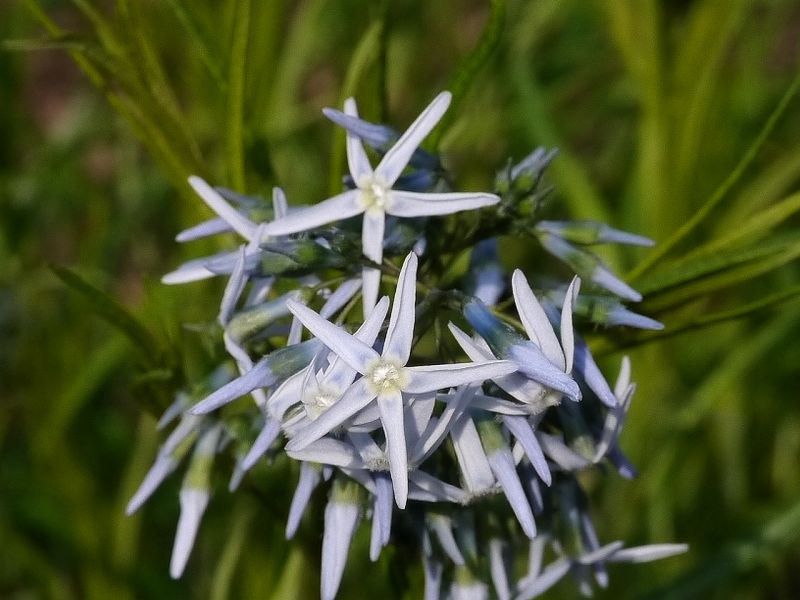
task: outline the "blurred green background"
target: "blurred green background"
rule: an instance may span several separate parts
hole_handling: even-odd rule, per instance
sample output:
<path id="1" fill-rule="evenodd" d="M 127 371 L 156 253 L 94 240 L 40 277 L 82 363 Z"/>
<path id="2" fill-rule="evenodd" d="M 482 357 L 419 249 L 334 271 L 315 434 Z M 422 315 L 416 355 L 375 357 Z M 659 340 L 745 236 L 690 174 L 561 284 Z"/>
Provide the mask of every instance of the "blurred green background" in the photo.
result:
<path id="1" fill-rule="evenodd" d="M 162 273 L 212 247 L 177 247 L 174 233 L 208 214 L 184 184 L 190 172 L 254 195 L 280 183 L 294 202 L 316 202 L 337 186 L 343 163 L 342 138 L 318 111 L 355 93 L 366 117 L 404 127 L 441 88 L 458 92 L 445 127 L 438 131 L 445 159 L 462 189 L 486 188 L 509 156 L 519 159 L 539 144 L 562 148 L 550 174 L 562 216 L 599 219 L 664 241 L 702 207 L 732 172 L 737 174 L 708 217 L 679 241 L 660 264 L 670 266 L 695 247 L 742 233 L 753 249 L 778 244 L 778 250 L 689 281 L 696 286 L 658 292 L 642 309 L 664 320 L 676 335 L 649 341 L 631 336 L 597 344 L 610 374 L 615 372 L 621 344 L 630 346 L 638 389 L 622 444 L 642 474 L 631 483 L 614 475 L 586 478 L 601 539 L 641 543 L 686 541 L 691 552 L 660 563 L 612 568 L 610 587 L 600 598 L 798 598 L 800 593 L 800 310 L 797 300 L 800 220 L 794 215 L 800 171 L 800 98 L 791 100 L 751 159 L 736 171 L 800 69 L 800 5 L 792 0 L 583 0 L 398 2 L 245 0 L 21 1 L 0 4 L 0 380 L 0 598 L 313 598 L 317 555 L 285 545 L 282 535 L 289 489 L 267 489 L 266 498 L 245 492 L 230 496 L 219 482 L 184 579 L 174 583 L 166 573 L 178 511 L 176 476 L 135 517 L 125 518 L 123 507 L 148 467 L 158 442 L 149 408 L 164 403 L 157 395 L 180 381 L 180 374 L 157 386 L 140 375 L 151 362 L 54 275 L 47 264 L 67 265 L 134 312 L 187 373 L 202 372 L 211 352 L 180 324 L 210 321 L 221 291 L 220 281 L 169 289 L 157 282 Z M 374 569 L 362 543 L 353 547 L 340 598 L 386 593 L 397 555 L 386 553 Z M 604 255 L 621 272 L 634 267 L 647 251 Z M 550 597 L 574 597 L 577 589 L 567 580 Z M 644 289 L 659 289 L 649 270 L 636 279 Z M 755 233 L 747 230 L 761 215 L 776 217 Z M 507 260 L 526 261 L 525 253 L 508 249 Z M 706 315 L 721 315 L 717 325 L 702 322 Z M 420 575 L 410 574 L 413 598 Z"/>

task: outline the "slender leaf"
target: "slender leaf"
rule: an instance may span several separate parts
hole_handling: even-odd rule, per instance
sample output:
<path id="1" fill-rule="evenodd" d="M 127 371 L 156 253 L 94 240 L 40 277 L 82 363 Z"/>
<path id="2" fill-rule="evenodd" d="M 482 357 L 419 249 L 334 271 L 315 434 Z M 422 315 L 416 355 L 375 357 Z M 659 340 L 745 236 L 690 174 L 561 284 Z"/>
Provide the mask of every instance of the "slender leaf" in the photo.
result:
<path id="1" fill-rule="evenodd" d="M 354 51 L 349 64 L 340 96 L 340 107 L 346 98 L 355 96 L 370 69 L 379 65 L 380 49 L 385 30 L 384 21 L 378 20 L 369 27 L 360 40 Z M 332 143 L 329 177 L 329 193 L 332 195 L 341 191 L 342 184 L 341 177 L 344 162 L 345 140 L 345 132 L 338 127 Z M 363 108 L 364 102 L 359 104 Z"/>
<path id="2" fill-rule="evenodd" d="M 783 114 L 800 86 L 800 74 L 798 74 L 767 120 L 753 143 L 733 170 L 698 210 L 666 240 L 658 244 L 653 252 L 630 272 L 627 278 L 633 281 L 638 279 L 662 259 L 702 223 L 727 195 L 729 191 L 733 188 L 756 157 L 758 153 Z"/>
<path id="3" fill-rule="evenodd" d="M 230 183 L 236 190 L 246 191 L 245 178 L 244 151 L 244 100 L 246 65 L 248 44 L 250 33 L 251 0 L 238 0 L 235 13 L 228 76 L 228 88 L 226 128 L 226 153 Z"/>
<path id="4" fill-rule="evenodd" d="M 720 290 L 738 283 L 748 281 L 784 265 L 800 256 L 800 241 L 796 240 L 780 251 L 767 256 L 726 270 L 720 273 L 708 276 L 647 300 L 645 305 L 648 312 L 656 312 Z"/>
<path id="5" fill-rule="evenodd" d="M 79 293 L 89 304 L 96 313 L 118 329 L 142 352 L 146 360 L 158 365 L 159 358 L 162 354 L 159 344 L 149 331 L 124 307 L 106 293 L 94 286 L 70 269 L 56 265 L 49 266 L 54 274 L 60 279 L 71 289 Z"/>
<path id="6" fill-rule="evenodd" d="M 800 232 L 774 238 L 762 243 L 720 252 L 722 248 L 718 248 L 713 252 L 703 252 L 691 260 L 687 259 L 666 267 L 642 280 L 637 286 L 638 290 L 652 298 L 654 294 L 660 293 L 672 288 L 727 269 L 783 252 L 800 242 Z"/>
<path id="7" fill-rule="evenodd" d="M 488 62 L 499 46 L 503 36 L 506 14 L 506 0 L 490 0 L 490 13 L 481 35 L 476 45 L 460 62 L 449 79 L 447 88 L 452 94 L 451 107 L 428 138 L 426 144 L 431 148 L 439 149 L 440 141 L 459 113 L 459 107 L 468 91 L 475 81 L 479 72 Z"/>

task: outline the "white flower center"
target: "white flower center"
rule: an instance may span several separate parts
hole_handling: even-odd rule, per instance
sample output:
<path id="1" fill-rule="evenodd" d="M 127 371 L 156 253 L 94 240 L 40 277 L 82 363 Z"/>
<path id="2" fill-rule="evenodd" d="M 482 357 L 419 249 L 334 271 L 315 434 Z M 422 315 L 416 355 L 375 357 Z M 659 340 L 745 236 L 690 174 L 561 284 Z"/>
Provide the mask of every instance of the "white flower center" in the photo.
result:
<path id="1" fill-rule="evenodd" d="M 302 401 L 307 415 L 309 419 L 314 420 L 334 404 L 341 396 L 338 391 L 324 386 L 313 389 L 303 397 Z"/>
<path id="2" fill-rule="evenodd" d="M 390 200 L 390 187 L 386 185 L 383 181 L 373 176 L 365 176 L 357 182 L 358 187 L 361 192 L 361 201 L 367 210 L 373 209 L 384 212 Z"/>
<path id="3" fill-rule="evenodd" d="M 366 376 L 370 384 L 377 393 L 399 391 L 401 390 L 405 381 L 405 369 L 400 365 L 392 361 L 381 358 L 367 371 Z"/>

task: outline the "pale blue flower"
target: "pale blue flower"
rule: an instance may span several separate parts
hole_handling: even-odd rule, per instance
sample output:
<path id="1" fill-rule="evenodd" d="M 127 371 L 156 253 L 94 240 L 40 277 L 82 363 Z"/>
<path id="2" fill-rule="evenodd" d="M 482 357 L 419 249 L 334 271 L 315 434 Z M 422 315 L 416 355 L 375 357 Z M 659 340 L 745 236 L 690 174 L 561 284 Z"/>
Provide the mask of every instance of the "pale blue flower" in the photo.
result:
<path id="1" fill-rule="evenodd" d="M 365 256 L 377 264 L 382 263 L 384 234 L 386 214 L 401 217 L 414 217 L 451 214 L 456 212 L 484 207 L 500 202 L 494 194 L 476 193 L 423 193 L 398 190 L 394 186 L 417 147 L 443 116 L 450 102 L 451 96 L 449 92 L 440 93 L 389 150 L 373 170 L 360 139 L 348 132 L 347 139 L 347 156 L 350 173 L 357 187 L 325 200 L 318 204 L 292 213 L 268 225 L 265 229 L 266 235 L 283 235 L 305 231 L 336 221 L 363 214 L 362 239 L 362 250 Z M 380 270 L 366 266 L 363 270 L 363 300 L 365 317 L 377 302 L 380 279 Z M 345 102 L 345 114 L 358 117 L 355 102 L 352 98 Z"/>
<path id="2" fill-rule="evenodd" d="M 289 308 L 317 338 L 348 365 L 362 375 L 345 393 L 315 420 L 295 435 L 286 446 L 289 451 L 300 450 L 338 427 L 348 419 L 376 401 L 387 444 L 387 451 L 396 501 L 400 508 L 404 508 L 408 494 L 408 461 L 404 423 L 404 394 L 417 395 L 507 374 L 515 370 L 514 365 L 506 361 L 418 366 L 406 366 L 410 356 L 415 316 L 416 278 L 417 258 L 412 252 L 406 259 L 400 274 L 382 354 L 378 352 L 301 304 L 290 302 Z"/>

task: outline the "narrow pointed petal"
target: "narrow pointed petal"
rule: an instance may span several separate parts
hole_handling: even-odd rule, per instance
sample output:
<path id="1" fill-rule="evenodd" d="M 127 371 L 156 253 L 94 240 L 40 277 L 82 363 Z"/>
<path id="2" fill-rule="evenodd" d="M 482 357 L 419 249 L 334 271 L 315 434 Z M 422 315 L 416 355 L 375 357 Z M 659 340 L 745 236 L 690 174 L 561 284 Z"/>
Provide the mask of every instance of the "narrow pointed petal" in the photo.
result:
<path id="1" fill-rule="evenodd" d="M 171 456 L 158 456 L 127 505 L 125 512 L 129 516 L 136 512 L 149 498 L 166 478 L 177 468 L 177 461 Z"/>
<path id="2" fill-rule="evenodd" d="M 510 451 L 506 448 L 497 450 L 488 454 L 487 458 L 492 470 L 500 485 L 517 519 L 525 534 L 532 540 L 536 535 L 536 527 L 533 514 L 515 468 L 514 462 Z"/>
<path id="3" fill-rule="evenodd" d="M 179 449 L 185 440 L 197 433 L 200 425 L 202 421 L 202 417 L 184 413 L 177 427 L 172 431 L 159 449 L 158 456 L 169 456 L 180 451 Z"/>
<path id="4" fill-rule="evenodd" d="M 516 365 L 509 361 L 492 361 L 483 363 L 462 363 L 443 365 L 415 366 L 406 368 L 410 375 L 410 379 L 403 391 L 411 393 L 424 393 L 446 388 L 455 387 L 465 384 L 483 381 L 512 373 L 516 370 Z"/>
<path id="5" fill-rule="evenodd" d="M 309 501 L 314 490 L 320 482 L 321 476 L 321 472 L 318 466 L 308 463 L 302 462 L 301 464 L 299 480 L 292 499 L 287 520 L 285 535 L 287 540 L 293 538 L 296 532 Z"/>
<path id="6" fill-rule="evenodd" d="M 407 408 L 404 415 L 404 426 L 406 433 L 406 438 L 409 448 L 413 448 L 416 444 L 421 436 L 426 430 L 431 420 L 435 406 L 435 394 L 429 394 L 413 399 Z"/>
<path id="7" fill-rule="evenodd" d="M 286 303 L 290 311 L 318 338 L 332 351 L 340 357 L 352 368 L 362 373 L 369 362 L 379 359 L 379 355 L 374 350 L 339 327 L 320 317 L 317 313 L 300 303 L 291 300 Z"/>
<path id="8" fill-rule="evenodd" d="M 321 110 L 327 118 L 343 128 L 377 150 L 386 150 L 391 142 L 399 137 L 397 133 L 387 126 L 371 123 L 348 113 L 327 107 Z"/>
<path id="9" fill-rule="evenodd" d="M 365 319 L 370 315 L 380 292 L 380 279 L 381 273 L 379 269 L 368 267 L 362 267 L 362 295 L 363 315 Z"/>
<path id="10" fill-rule="evenodd" d="M 372 527 L 370 549 L 370 560 L 374 562 L 378 559 L 382 548 L 388 543 L 390 537 L 393 507 L 393 498 L 392 483 L 390 477 L 385 473 L 377 473 L 373 476 L 375 483 L 375 497 L 373 507 Z"/>
<path id="11" fill-rule="evenodd" d="M 644 546 L 621 549 L 608 559 L 613 562 L 621 562 L 640 563 L 654 561 L 687 552 L 689 547 L 687 544 L 654 544 Z"/>
<path id="12" fill-rule="evenodd" d="M 614 394 L 619 400 L 625 396 L 631 382 L 631 362 L 628 356 L 623 356 L 621 363 L 620 370 L 614 388 Z"/>
<path id="13" fill-rule="evenodd" d="M 454 564 L 459 565 L 465 565 L 465 560 L 458 546 L 452 530 L 453 523 L 451 519 L 447 516 L 434 513 L 430 513 L 428 521 L 442 549 Z"/>
<path id="14" fill-rule="evenodd" d="M 359 328 L 353 335 L 357 339 L 369 347 L 373 346 L 383 324 L 389 305 L 388 297 L 384 296 Z M 348 365 L 340 356 L 336 356 L 322 378 L 325 383 L 344 391 L 353 381 L 357 371 Z"/>
<path id="15" fill-rule="evenodd" d="M 228 203 L 218 192 L 202 179 L 196 176 L 189 176 L 188 182 L 205 203 L 216 213 L 229 224 L 231 228 L 248 241 L 253 240 L 256 232 L 256 225 Z"/>
<path id="16" fill-rule="evenodd" d="M 221 218 L 216 218 L 204 221 L 194 226 L 184 230 L 176 235 L 175 240 L 179 243 L 183 243 L 231 231 L 231 228 L 225 220 Z"/>
<path id="17" fill-rule="evenodd" d="M 291 346 L 300 343 L 302 339 L 302 334 L 303 326 L 301 321 L 297 317 L 293 317 L 287 338 L 286 345 Z"/>
<path id="18" fill-rule="evenodd" d="M 382 465 L 384 469 L 388 463 L 384 451 L 377 444 L 369 433 L 361 432 L 355 432 L 348 430 L 347 436 L 357 452 L 366 465 Z"/>
<path id="19" fill-rule="evenodd" d="M 502 420 L 510 432 L 519 441 L 532 465 L 541 479 L 546 485 L 550 486 L 552 481 L 552 477 L 545 457 L 540 445 L 528 420 L 523 417 L 504 416 Z"/>
<path id="20" fill-rule="evenodd" d="M 183 413 L 189 402 L 187 395 L 180 391 L 176 396 L 175 401 L 166 409 L 157 422 L 156 429 L 161 431 Z"/>
<path id="21" fill-rule="evenodd" d="M 508 358 L 517 365 L 520 373 L 552 390 L 559 392 L 574 400 L 579 400 L 581 396 L 580 388 L 570 375 L 553 365 L 532 342 L 525 341 L 511 346 L 508 352 Z"/>
<path id="22" fill-rule="evenodd" d="M 242 462 L 241 467 L 245 472 L 251 469 L 262 455 L 266 452 L 275 440 L 280 432 L 280 422 L 274 419 L 268 418 L 265 424 Z"/>
<path id="23" fill-rule="evenodd" d="M 511 596 L 511 589 L 509 583 L 506 561 L 504 555 L 504 549 L 506 545 L 502 540 L 495 538 L 490 541 L 489 547 L 490 567 L 490 572 L 495 590 L 498 600 L 510 600 Z"/>
<path id="24" fill-rule="evenodd" d="M 488 410 L 495 410 L 504 414 L 526 414 L 542 412 L 550 405 L 545 402 L 548 396 L 542 385 L 518 373 L 513 373 L 504 376 L 492 378 L 494 382 L 503 390 L 527 406 L 515 409 L 503 400 L 494 404 L 498 409 L 486 408 Z M 479 338 L 479 344 L 471 338 L 454 324 L 450 323 L 449 327 L 457 342 L 472 361 L 479 362 L 494 359 L 494 356 L 485 341 Z M 487 401 L 483 399 L 478 400 L 485 405 Z"/>
<path id="25" fill-rule="evenodd" d="M 413 252 L 406 257 L 399 276 L 385 341 L 383 356 L 399 360 L 402 364 L 406 364 L 410 355 L 415 319 L 416 285 L 416 279 L 418 259 Z"/>
<path id="26" fill-rule="evenodd" d="M 364 213 L 362 232 L 362 249 L 365 256 L 377 264 L 381 264 L 383 256 L 383 241 L 385 225 L 385 215 L 384 211 L 369 210 Z M 362 271 L 362 284 L 363 292 L 362 301 L 364 318 L 368 317 L 374 307 L 379 294 L 380 280 L 380 270 L 365 266 Z"/>
<path id="27" fill-rule="evenodd" d="M 546 567 L 539 576 L 529 582 L 521 589 L 516 597 L 519 600 L 529 600 L 543 594 L 557 583 L 569 572 L 571 565 L 568 559 L 562 558 L 555 561 Z"/>
<path id="28" fill-rule="evenodd" d="M 244 272 L 245 256 L 245 247 L 241 246 L 239 250 L 237 259 L 233 270 L 224 290 L 220 310 L 218 317 L 218 322 L 224 327 L 228 322 L 233 312 L 247 282 Z"/>
<path id="29" fill-rule="evenodd" d="M 162 276 L 161 282 L 170 285 L 174 285 L 194 282 L 214 277 L 218 274 L 208 269 L 207 264 L 212 257 L 202 257 L 204 258 L 195 259 L 185 262 L 176 269 Z"/>
<path id="30" fill-rule="evenodd" d="M 456 455 L 467 490 L 472 494 L 481 494 L 492 488 L 495 483 L 495 477 L 481 442 L 478 432 L 472 419 L 466 413 L 453 427 L 451 434 Z"/>
<path id="31" fill-rule="evenodd" d="M 602 223 L 599 233 L 599 241 L 603 243 L 615 243 L 646 247 L 651 247 L 655 245 L 654 240 L 641 235 L 628 232 L 610 227 Z"/>
<path id="32" fill-rule="evenodd" d="M 291 458 L 301 461 L 335 466 L 343 468 L 361 469 L 365 467 L 364 463 L 352 445 L 333 438 L 323 438 L 305 445 L 300 450 L 293 450 L 287 449 L 287 453 Z"/>
<path id="33" fill-rule="evenodd" d="M 391 215 L 401 217 L 415 217 L 447 215 L 462 211 L 476 209 L 497 204 L 501 199 L 496 195 L 484 193 L 464 193 L 458 192 L 442 193 L 415 192 L 395 190 L 391 190 L 390 195 L 391 200 L 386 207 L 386 212 Z"/>
<path id="34" fill-rule="evenodd" d="M 332 222 L 352 217 L 363 212 L 363 207 L 359 199 L 360 192 L 356 190 L 349 190 L 312 206 L 296 210 L 289 213 L 283 218 L 268 224 L 264 231 L 267 235 L 272 236 L 286 235 L 303 231 L 307 231 Z"/>
<path id="35" fill-rule="evenodd" d="M 575 339 L 573 327 L 573 321 L 572 317 L 575 304 L 577 301 L 581 280 L 576 275 L 571 282 L 566 292 L 561 314 L 560 330 L 563 350 L 566 359 L 565 372 L 570 373 L 573 367 Z"/>
<path id="36" fill-rule="evenodd" d="M 439 600 L 443 574 L 443 568 L 442 564 L 431 556 L 425 554 L 423 558 L 424 584 L 424 593 L 423 600 Z"/>
<path id="37" fill-rule="evenodd" d="M 413 153 L 442 117 L 449 106 L 452 95 L 448 92 L 441 92 L 417 118 L 388 152 L 384 156 L 375 170 L 375 174 L 383 178 L 387 186 L 391 186 L 395 182 L 407 165 Z"/>
<path id="38" fill-rule="evenodd" d="M 482 394 L 477 394 L 470 404 L 472 408 L 477 408 L 482 410 L 500 415 L 517 416 L 527 417 L 531 415 L 532 411 L 531 407 L 520 403 Z"/>
<path id="39" fill-rule="evenodd" d="M 287 443 L 286 447 L 287 451 L 293 451 L 300 450 L 317 440 L 339 426 L 375 399 L 375 394 L 370 392 L 367 381 L 363 378 L 355 382 L 336 403 L 319 416 Z"/>
<path id="40" fill-rule="evenodd" d="M 333 600 L 338 590 L 347 560 L 347 556 L 352 538 L 359 520 L 359 507 L 354 504 L 342 503 L 330 501 L 325 510 L 325 520 L 322 548 L 321 581 L 321 600 Z"/>
<path id="41" fill-rule="evenodd" d="M 462 489 L 442 481 L 433 476 L 418 469 L 409 472 L 409 479 L 410 485 L 409 494 L 409 498 L 415 500 L 431 502 L 437 502 L 466 503 L 470 496 Z"/>
<path id="42" fill-rule="evenodd" d="M 401 509 L 405 509 L 408 493 L 408 461 L 404 425 L 403 406 L 401 392 L 397 392 L 378 395 L 377 402 L 380 412 L 382 425 L 386 436 L 387 450 L 396 504 Z"/>
<path id="43" fill-rule="evenodd" d="M 356 277 L 345 281 L 327 298 L 319 313 L 322 318 L 329 319 L 347 304 L 353 297 L 361 287 L 361 282 Z"/>
<path id="44" fill-rule="evenodd" d="M 346 150 L 350 174 L 356 183 L 362 177 L 372 175 L 372 169 L 360 138 L 348 131 L 346 137 Z M 349 116 L 358 118 L 356 102 L 353 98 L 348 98 L 344 104 L 344 113 Z"/>
<path id="45" fill-rule="evenodd" d="M 284 218 L 288 213 L 288 204 L 285 193 L 282 188 L 276 186 L 273 189 L 272 199 L 274 216 L 274 220 L 278 220 Z"/>
<path id="46" fill-rule="evenodd" d="M 602 403 L 611 408 L 615 407 L 618 403 L 617 399 L 595 361 L 587 345 L 581 340 L 576 340 L 575 351 L 575 360 L 574 369 L 583 378 L 590 389 L 595 393 Z"/>
<path id="47" fill-rule="evenodd" d="M 528 570 L 527 577 L 537 578 L 541 571 L 542 563 L 547 540 L 547 536 L 538 536 L 529 542 Z"/>
<path id="48" fill-rule="evenodd" d="M 622 298 L 635 302 L 640 302 L 642 299 L 642 295 L 623 281 L 602 265 L 598 264 L 594 269 L 591 275 L 591 281 L 597 285 L 613 293 Z"/>
<path id="49" fill-rule="evenodd" d="M 537 437 L 542 448 L 546 455 L 550 457 L 556 464 L 566 471 L 577 471 L 585 468 L 593 464 L 588 460 L 572 450 L 558 437 L 541 432 L 537 432 Z"/>
<path id="50" fill-rule="evenodd" d="M 516 307 L 523 325 L 529 338 L 539 346 L 544 354 L 552 364 L 563 371 L 567 372 L 564 353 L 546 314 L 527 281 L 522 271 L 516 269 L 512 277 L 512 286 Z"/>
<path id="51" fill-rule="evenodd" d="M 274 382 L 275 377 L 270 368 L 267 357 L 258 362 L 251 370 L 218 389 L 203 400 L 192 407 L 190 412 L 194 415 L 200 415 L 209 413 L 228 403 L 261 387 L 267 387 Z"/>
<path id="52" fill-rule="evenodd" d="M 364 213 L 362 229 L 362 251 L 365 256 L 377 264 L 381 264 L 383 257 L 383 243 L 385 227 L 385 213 L 381 210 L 368 210 Z"/>
<path id="53" fill-rule="evenodd" d="M 170 576 L 175 579 L 181 577 L 192 549 L 199 525 L 209 500 L 209 494 L 207 490 L 185 488 L 180 491 L 179 496 L 181 510 L 170 563 Z"/>
<path id="54" fill-rule="evenodd" d="M 267 401 L 266 408 L 271 418 L 278 421 L 282 421 L 285 413 L 291 406 L 300 402 L 303 390 L 303 384 L 307 369 L 303 369 L 285 380 L 270 396 Z"/>
<path id="55" fill-rule="evenodd" d="M 582 555 L 576 559 L 577 563 L 585 565 L 591 565 L 597 562 L 606 560 L 620 550 L 625 544 L 621 541 L 614 541 Z"/>
<path id="56" fill-rule="evenodd" d="M 471 401 L 475 392 L 475 387 L 466 387 L 461 389 L 447 405 L 436 422 L 434 428 L 426 429 L 411 453 L 411 463 L 415 465 L 422 463 L 438 448 Z"/>

